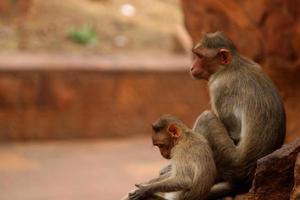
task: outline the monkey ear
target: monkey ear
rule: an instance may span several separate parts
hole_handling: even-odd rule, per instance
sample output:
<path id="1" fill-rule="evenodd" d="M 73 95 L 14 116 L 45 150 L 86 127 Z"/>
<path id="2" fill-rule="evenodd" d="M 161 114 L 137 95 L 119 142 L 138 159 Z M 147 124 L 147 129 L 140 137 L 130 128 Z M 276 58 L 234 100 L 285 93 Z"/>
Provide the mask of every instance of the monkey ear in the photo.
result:
<path id="1" fill-rule="evenodd" d="M 168 131 L 171 135 L 171 136 L 175 138 L 179 138 L 181 134 L 179 129 L 175 124 L 171 124 L 170 126 L 169 124 Z"/>
<path id="2" fill-rule="evenodd" d="M 223 48 L 220 49 L 218 54 L 219 54 L 220 63 L 223 65 L 229 64 L 231 62 L 232 58 L 231 52 L 227 49 Z"/>

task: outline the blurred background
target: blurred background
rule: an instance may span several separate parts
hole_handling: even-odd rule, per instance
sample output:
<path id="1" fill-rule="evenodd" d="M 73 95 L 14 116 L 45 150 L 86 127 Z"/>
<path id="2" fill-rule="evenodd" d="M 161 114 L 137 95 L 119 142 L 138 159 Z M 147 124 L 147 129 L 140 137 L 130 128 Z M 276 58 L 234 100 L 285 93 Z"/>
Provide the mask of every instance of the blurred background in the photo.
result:
<path id="1" fill-rule="evenodd" d="M 300 1 L 293 0 L 128 0 L 0 0 L 0 200 L 34 200 L 63 199 L 67 200 L 100 199 L 112 200 L 119 199 L 131 189 L 133 185 L 156 175 L 159 169 L 166 164 L 150 141 L 150 124 L 164 113 L 175 114 L 191 127 L 198 114 L 209 107 L 206 82 L 192 80 L 188 72 L 192 57 L 189 51 L 204 32 L 224 31 L 236 44 L 241 53 L 260 63 L 278 87 L 286 108 L 287 118 L 287 133 L 286 142 L 293 141 L 300 133 L 300 32 Z"/>

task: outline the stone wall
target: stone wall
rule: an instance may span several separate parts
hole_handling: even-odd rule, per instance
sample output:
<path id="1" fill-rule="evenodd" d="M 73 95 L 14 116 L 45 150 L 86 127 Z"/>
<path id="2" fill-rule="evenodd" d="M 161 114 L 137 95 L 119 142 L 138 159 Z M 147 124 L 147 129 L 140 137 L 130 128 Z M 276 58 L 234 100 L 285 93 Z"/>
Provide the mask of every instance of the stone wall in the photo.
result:
<path id="1" fill-rule="evenodd" d="M 202 94 L 196 91 L 207 91 L 205 82 L 192 80 L 187 71 L 190 62 L 189 58 L 158 57 L 157 59 L 140 57 L 116 57 L 112 58 L 82 57 L 45 56 L 41 55 L 30 56 L 11 55 L 1 55 L 0 60 L 0 140 L 31 139 L 89 138 L 94 137 L 108 137 L 142 135 L 150 134 L 151 130 L 150 125 L 161 114 L 166 113 L 175 114 L 188 124 L 191 125 L 199 113 L 209 107 L 207 93 Z"/>
<path id="2" fill-rule="evenodd" d="M 265 70 L 270 76 L 278 87 L 284 100 L 287 116 L 287 126 L 288 134 L 287 141 L 291 141 L 300 134 L 300 125 L 299 121 L 300 115 L 300 84 L 299 80 L 300 76 L 300 1 L 294 0 L 199 0 L 182 0 L 181 3 L 185 18 L 185 24 L 195 44 L 200 39 L 202 32 L 214 32 L 218 30 L 225 32 L 235 43 L 242 54 L 247 56 L 262 64 Z"/>

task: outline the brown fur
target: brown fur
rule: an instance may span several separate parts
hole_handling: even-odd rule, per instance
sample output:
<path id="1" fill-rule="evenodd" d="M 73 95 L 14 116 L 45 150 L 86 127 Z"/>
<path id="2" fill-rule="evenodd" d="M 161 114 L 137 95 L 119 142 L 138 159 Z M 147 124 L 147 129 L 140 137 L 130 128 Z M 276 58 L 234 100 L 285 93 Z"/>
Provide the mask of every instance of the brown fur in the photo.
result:
<path id="1" fill-rule="evenodd" d="M 205 200 L 211 188 L 215 181 L 216 169 L 212 152 L 205 138 L 200 134 L 196 133 L 189 129 L 175 117 L 168 115 L 164 115 L 153 124 L 154 133 L 153 134 L 153 143 L 158 144 L 156 143 L 162 144 L 157 134 L 168 135 L 165 137 L 175 142 L 171 152 L 170 161 L 171 159 L 171 168 L 165 173 L 154 179 L 142 184 L 137 185 L 138 189 L 129 194 L 129 200 L 148 199 L 154 199 L 156 200 L 163 198 L 159 196 L 154 197 L 159 193 L 180 192 L 176 194 L 174 199 L 181 200 Z M 171 130 L 171 137 L 168 137 L 170 133 Z M 173 143 L 169 141 L 168 144 Z"/>

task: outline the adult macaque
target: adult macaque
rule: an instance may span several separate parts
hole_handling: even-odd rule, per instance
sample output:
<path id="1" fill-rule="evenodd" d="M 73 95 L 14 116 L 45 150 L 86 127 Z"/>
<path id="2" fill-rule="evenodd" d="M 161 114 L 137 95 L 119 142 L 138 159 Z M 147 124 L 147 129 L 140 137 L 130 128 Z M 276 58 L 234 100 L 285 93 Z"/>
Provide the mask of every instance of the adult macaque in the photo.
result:
<path id="1" fill-rule="evenodd" d="M 197 79 L 203 79 L 208 80 L 209 91 L 212 111 L 204 111 L 198 118 L 194 126 L 193 130 L 200 133 L 206 137 L 213 151 L 218 173 L 218 180 L 220 183 L 215 185 L 210 192 L 209 199 L 220 197 L 231 193 L 235 194 L 241 189 L 248 189 L 253 177 L 256 165 L 256 161 L 260 158 L 272 152 L 281 146 L 284 140 L 286 128 L 285 111 L 277 90 L 270 79 L 264 74 L 259 64 L 240 55 L 232 41 L 220 32 L 206 34 L 203 38 L 192 50 L 195 56 L 194 62 L 190 70 L 192 76 Z"/>
<path id="2" fill-rule="evenodd" d="M 212 186 L 215 182 L 216 170 L 215 164 L 213 158 L 213 154 L 205 138 L 200 134 L 194 132 L 188 128 L 180 121 L 176 118 L 170 115 L 165 115 L 160 118 L 152 125 L 153 129 L 152 139 L 153 145 L 158 147 L 162 156 L 167 159 L 171 159 L 171 168 L 165 173 L 157 178 L 141 184 L 137 184 L 137 189 L 130 193 L 125 199 L 136 200 L 162 200 L 166 199 L 183 200 L 205 200 Z"/>

